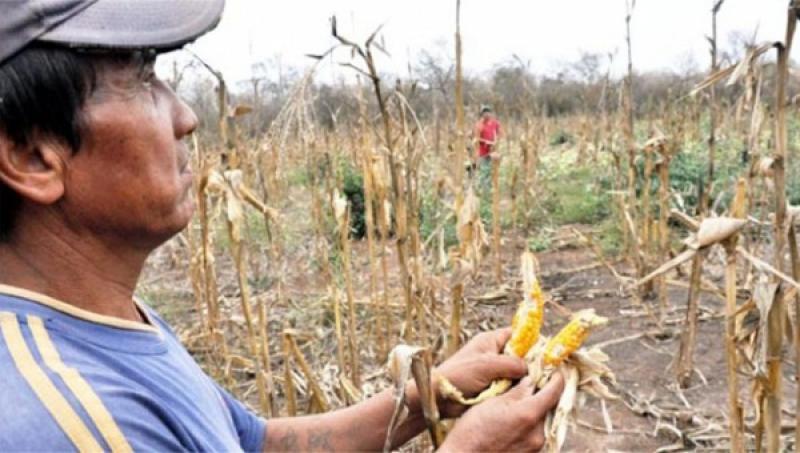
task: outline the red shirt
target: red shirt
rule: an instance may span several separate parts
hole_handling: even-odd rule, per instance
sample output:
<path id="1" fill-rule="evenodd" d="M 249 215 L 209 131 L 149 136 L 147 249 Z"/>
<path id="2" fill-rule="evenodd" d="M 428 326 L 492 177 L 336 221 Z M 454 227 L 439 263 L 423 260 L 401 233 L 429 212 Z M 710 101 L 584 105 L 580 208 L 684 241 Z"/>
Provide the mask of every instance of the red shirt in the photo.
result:
<path id="1" fill-rule="evenodd" d="M 478 125 L 479 141 L 479 157 L 485 157 L 490 153 L 500 133 L 500 124 L 495 118 L 491 118 L 485 121 L 479 121 Z"/>

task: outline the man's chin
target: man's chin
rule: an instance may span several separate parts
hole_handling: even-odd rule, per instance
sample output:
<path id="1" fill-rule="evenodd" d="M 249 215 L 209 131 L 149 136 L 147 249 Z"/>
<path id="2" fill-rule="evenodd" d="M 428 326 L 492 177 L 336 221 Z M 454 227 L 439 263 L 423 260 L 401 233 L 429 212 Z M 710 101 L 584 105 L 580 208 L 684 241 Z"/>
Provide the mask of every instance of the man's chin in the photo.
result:
<path id="1" fill-rule="evenodd" d="M 163 229 L 157 234 L 158 242 L 155 246 L 157 247 L 168 241 L 186 229 L 190 224 L 195 212 L 195 204 L 191 198 L 188 198 L 178 209 L 174 217 L 176 219 Z"/>

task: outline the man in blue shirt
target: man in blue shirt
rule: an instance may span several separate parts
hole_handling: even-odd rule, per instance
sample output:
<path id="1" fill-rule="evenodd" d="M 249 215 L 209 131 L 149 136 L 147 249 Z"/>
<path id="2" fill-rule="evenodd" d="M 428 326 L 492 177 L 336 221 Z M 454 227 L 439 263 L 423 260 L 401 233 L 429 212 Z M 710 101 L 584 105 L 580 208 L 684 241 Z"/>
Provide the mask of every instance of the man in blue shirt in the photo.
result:
<path id="1" fill-rule="evenodd" d="M 197 117 L 153 71 L 156 55 L 180 47 L 215 27 L 222 13 L 224 0 L 0 0 L 0 451 L 328 451 L 381 450 L 394 406 L 388 390 L 349 408 L 324 414 L 263 421 L 205 375 L 162 319 L 132 296 L 148 254 L 187 225 L 194 210 L 190 195 L 192 174 L 184 138 L 197 128 Z M 559 399 L 560 378 L 534 396 L 532 384 L 525 378 L 507 394 L 470 409 L 442 402 L 444 416 L 462 415 L 441 450 L 460 451 L 539 449 L 543 441 L 543 417 Z M 476 394 L 496 378 L 520 379 L 527 373 L 523 361 L 498 354 L 508 336 L 508 330 L 481 334 L 435 371 L 469 394 Z M 408 384 L 410 414 L 395 435 L 398 446 L 425 429 L 414 385 Z"/>

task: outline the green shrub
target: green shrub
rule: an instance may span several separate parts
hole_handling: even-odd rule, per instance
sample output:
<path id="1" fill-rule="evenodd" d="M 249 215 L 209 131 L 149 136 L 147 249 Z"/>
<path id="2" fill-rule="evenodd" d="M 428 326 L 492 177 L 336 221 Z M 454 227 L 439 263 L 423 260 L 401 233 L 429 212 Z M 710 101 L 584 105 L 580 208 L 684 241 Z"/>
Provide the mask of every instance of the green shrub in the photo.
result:
<path id="1" fill-rule="evenodd" d="M 363 177 L 352 164 L 349 160 L 341 159 L 339 162 L 339 170 L 342 180 L 342 190 L 350 205 L 350 219 L 351 237 L 358 239 L 362 239 L 366 234 L 365 205 L 365 201 Z"/>
<path id="2" fill-rule="evenodd" d="M 585 224 L 597 223 L 607 217 L 610 213 L 612 199 L 609 193 L 610 185 L 606 179 L 597 179 L 594 170 L 585 167 L 578 169 L 569 169 L 564 174 L 556 175 L 549 181 L 549 194 L 552 199 L 547 203 L 550 207 L 550 218 L 557 224 L 568 224 L 572 223 Z"/>
<path id="3" fill-rule="evenodd" d="M 573 139 L 572 135 L 568 132 L 564 130 L 558 130 L 550 139 L 550 146 L 556 146 L 561 145 L 569 143 L 573 143 Z"/>
<path id="4" fill-rule="evenodd" d="M 545 251 L 549 249 L 552 244 L 550 235 L 542 233 L 528 238 L 528 248 L 532 251 L 537 253 Z"/>

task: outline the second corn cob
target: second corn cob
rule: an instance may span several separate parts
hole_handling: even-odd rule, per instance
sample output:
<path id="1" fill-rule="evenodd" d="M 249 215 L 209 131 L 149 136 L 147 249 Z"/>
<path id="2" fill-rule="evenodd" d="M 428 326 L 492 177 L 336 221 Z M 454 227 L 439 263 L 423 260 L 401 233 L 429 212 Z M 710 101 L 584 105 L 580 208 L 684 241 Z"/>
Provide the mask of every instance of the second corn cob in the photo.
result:
<path id="1" fill-rule="evenodd" d="M 570 322 L 561 329 L 554 337 L 550 338 L 539 352 L 538 359 L 531 363 L 529 373 L 539 388 L 543 387 L 549 380 L 555 370 L 569 358 L 571 354 L 580 348 L 588 337 L 592 329 L 607 324 L 608 318 L 597 315 L 593 309 L 584 309 L 573 314 Z"/>

